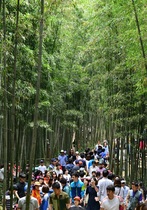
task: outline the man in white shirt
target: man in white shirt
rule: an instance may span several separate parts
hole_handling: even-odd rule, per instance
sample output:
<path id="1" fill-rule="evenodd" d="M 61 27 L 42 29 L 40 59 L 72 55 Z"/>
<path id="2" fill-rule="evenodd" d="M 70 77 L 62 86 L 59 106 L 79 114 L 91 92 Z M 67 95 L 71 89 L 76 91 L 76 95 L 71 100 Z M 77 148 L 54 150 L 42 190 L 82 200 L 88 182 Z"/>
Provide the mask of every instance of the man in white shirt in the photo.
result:
<path id="1" fill-rule="evenodd" d="M 40 160 L 40 164 L 38 168 L 38 170 L 39 170 L 44 174 L 47 169 L 45 165 L 44 166 L 44 161 L 42 160 Z"/>
<path id="2" fill-rule="evenodd" d="M 107 191 L 107 195 L 102 201 L 100 210 L 119 210 L 119 209 L 121 205 L 123 209 L 124 204 L 123 203 L 123 199 L 120 197 L 116 195 L 115 195 L 114 191 L 115 193 L 115 189 L 114 185 L 109 185 L 109 187 L 108 185 L 106 189 Z"/>
<path id="3" fill-rule="evenodd" d="M 101 201 L 107 196 L 107 189 L 106 189 L 109 185 L 113 185 L 113 184 L 112 180 L 108 179 L 107 177 L 109 173 L 108 170 L 104 170 L 102 176 L 103 174 L 103 178 L 99 180 L 98 185 L 99 190 L 97 194 L 98 194 L 98 200 Z"/>

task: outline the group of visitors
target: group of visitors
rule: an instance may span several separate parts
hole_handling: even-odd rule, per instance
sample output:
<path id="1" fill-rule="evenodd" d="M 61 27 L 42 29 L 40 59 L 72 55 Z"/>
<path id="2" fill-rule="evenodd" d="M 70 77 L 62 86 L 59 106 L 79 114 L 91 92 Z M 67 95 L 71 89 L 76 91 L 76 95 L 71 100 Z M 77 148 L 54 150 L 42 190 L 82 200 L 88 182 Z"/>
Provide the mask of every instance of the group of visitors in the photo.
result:
<path id="1" fill-rule="evenodd" d="M 65 209 L 74 210 L 117 210 L 121 209 L 128 210 L 134 210 L 139 205 L 145 202 L 146 196 L 140 184 L 136 182 L 132 182 L 130 187 L 126 185 L 126 182 L 124 178 L 114 175 L 109 168 L 108 162 L 109 158 L 109 150 L 108 143 L 105 139 L 102 145 L 99 140 L 94 150 L 86 149 L 84 153 L 80 153 L 71 149 L 68 155 L 64 150 L 60 150 L 60 155 L 56 158 L 52 158 L 49 167 L 45 165 L 43 160 L 40 160 L 40 164 L 37 170 L 32 175 L 31 187 L 30 188 L 30 201 L 29 206 L 30 210 L 67 210 Z M 26 210 L 26 194 L 28 190 L 28 184 L 26 179 L 27 177 L 25 173 L 20 173 L 18 182 L 13 185 L 13 203 L 14 209 L 22 210 Z M 10 200 L 12 196 L 10 196 L 10 188 L 6 193 L 6 209 L 10 210 Z"/>

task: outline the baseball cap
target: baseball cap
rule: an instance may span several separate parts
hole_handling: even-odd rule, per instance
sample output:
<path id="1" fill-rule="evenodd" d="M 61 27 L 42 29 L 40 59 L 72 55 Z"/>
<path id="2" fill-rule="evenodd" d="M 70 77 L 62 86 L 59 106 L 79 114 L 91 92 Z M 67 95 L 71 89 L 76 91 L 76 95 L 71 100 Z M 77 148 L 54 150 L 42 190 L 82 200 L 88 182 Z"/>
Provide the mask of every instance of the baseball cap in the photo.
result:
<path id="1" fill-rule="evenodd" d="M 125 180 L 121 180 L 121 183 L 124 184 L 127 182 Z"/>
<path id="2" fill-rule="evenodd" d="M 77 196 L 73 198 L 75 199 L 73 200 L 77 200 L 80 201 L 80 197 L 78 196 Z"/>
<path id="3" fill-rule="evenodd" d="M 51 161 L 51 162 L 55 162 L 56 160 L 56 158 L 52 158 Z"/>
<path id="4" fill-rule="evenodd" d="M 20 173 L 19 177 L 22 178 L 26 178 L 26 174 L 22 173 Z"/>

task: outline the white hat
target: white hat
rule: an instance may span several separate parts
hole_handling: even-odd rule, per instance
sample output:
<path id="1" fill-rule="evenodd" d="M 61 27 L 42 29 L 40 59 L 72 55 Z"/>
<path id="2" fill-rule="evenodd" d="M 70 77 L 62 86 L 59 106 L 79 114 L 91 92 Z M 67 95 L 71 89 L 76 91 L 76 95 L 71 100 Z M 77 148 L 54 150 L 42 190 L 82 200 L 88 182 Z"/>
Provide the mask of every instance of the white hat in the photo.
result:
<path id="1" fill-rule="evenodd" d="M 59 151 L 62 153 L 64 153 L 64 150 Z"/>

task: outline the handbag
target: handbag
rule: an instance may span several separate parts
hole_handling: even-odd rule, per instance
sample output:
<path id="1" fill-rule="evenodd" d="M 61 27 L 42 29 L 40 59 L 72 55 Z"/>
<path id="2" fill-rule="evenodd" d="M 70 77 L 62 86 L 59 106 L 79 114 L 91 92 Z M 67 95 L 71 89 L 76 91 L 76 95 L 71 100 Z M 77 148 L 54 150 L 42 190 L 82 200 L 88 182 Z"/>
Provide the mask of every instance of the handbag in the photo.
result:
<path id="1" fill-rule="evenodd" d="M 88 202 L 89 198 L 89 194 L 87 194 L 88 195 L 85 195 L 84 202 L 85 206 Z"/>

